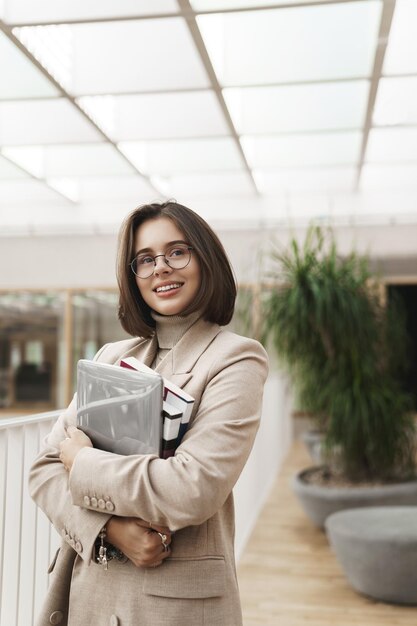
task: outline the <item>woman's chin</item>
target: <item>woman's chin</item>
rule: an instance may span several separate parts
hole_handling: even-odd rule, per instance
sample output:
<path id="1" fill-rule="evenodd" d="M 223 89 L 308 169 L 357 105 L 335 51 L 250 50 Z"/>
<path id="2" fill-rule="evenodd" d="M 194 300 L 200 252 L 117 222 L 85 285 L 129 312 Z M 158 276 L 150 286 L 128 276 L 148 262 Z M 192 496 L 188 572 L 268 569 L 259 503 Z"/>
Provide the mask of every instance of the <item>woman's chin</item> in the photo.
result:
<path id="1" fill-rule="evenodd" d="M 184 310 L 184 306 L 180 304 L 172 302 L 156 302 L 152 308 L 157 314 L 169 316 L 172 315 L 180 315 L 182 310 Z"/>

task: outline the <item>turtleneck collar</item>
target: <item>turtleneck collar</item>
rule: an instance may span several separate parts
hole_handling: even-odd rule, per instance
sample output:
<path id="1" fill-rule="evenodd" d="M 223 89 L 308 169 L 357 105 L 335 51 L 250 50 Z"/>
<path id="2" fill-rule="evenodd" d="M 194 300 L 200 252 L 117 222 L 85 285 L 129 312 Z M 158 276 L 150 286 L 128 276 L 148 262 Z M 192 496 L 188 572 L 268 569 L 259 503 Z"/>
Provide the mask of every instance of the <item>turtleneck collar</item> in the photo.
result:
<path id="1" fill-rule="evenodd" d="M 154 311 L 150 313 L 156 324 L 156 334 L 159 350 L 168 350 L 175 346 L 185 333 L 201 316 L 201 312 L 197 311 L 185 316 L 178 315 L 168 316 L 161 315 Z"/>

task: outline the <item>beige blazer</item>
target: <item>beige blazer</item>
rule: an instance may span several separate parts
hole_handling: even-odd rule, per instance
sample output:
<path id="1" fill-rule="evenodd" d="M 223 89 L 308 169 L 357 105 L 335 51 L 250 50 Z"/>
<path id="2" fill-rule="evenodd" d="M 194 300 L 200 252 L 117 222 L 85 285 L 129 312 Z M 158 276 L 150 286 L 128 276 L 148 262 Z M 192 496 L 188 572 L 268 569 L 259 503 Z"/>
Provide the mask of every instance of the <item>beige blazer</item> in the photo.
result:
<path id="1" fill-rule="evenodd" d="M 30 476 L 30 494 L 62 535 L 62 545 L 51 567 L 51 583 L 37 626 L 56 624 L 68 626 L 239 626 L 242 622 L 234 559 L 234 515 L 232 489 L 244 466 L 252 446 L 259 423 L 264 383 L 267 375 L 267 355 L 258 342 L 239 336 L 200 319 L 192 326 L 156 369 L 196 398 L 191 424 L 174 457 L 164 461 L 153 455 L 118 456 L 97 449 L 85 448 L 78 453 L 69 477 L 59 459 L 59 442 L 65 438 L 65 427 L 76 420 L 75 399 L 59 418 L 46 440 L 46 446 L 34 463 Z M 107 571 L 92 560 L 94 542 L 100 529 L 111 515 L 138 517 L 167 526 L 174 531 L 171 556 L 158 568 L 137 568 L 129 561 L 124 564 L 112 560 Z M 98 361 L 117 364 L 122 357 L 135 356 L 150 366 L 158 349 L 155 336 L 152 340 L 133 339 L 105 345 L 96 355 Z"/>

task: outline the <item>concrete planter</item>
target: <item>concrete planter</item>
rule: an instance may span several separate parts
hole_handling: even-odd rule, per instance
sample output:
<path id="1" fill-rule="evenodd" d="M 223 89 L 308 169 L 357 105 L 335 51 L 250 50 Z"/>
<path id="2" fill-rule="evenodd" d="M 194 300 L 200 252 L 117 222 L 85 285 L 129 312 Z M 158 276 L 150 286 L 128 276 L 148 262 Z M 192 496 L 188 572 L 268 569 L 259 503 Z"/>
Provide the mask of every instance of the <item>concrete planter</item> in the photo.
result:
<path id="1" fill-rule="evenodd" d="M 308 484 L 305 479 L 309 472 L 318 468 L 307 468 L 296 475 L 292 481 L 292 487 L 309 519 L 319 528 L 324 528 L 325 521 L 328 516 L 338 511 L 360 507 L 381 506 L 417 506 L 417 480 L 401 483 L 370 487 L 330 487 Z"/>
<path id="2" fill-rule="evenodd" d="M 412 605 L 417 604 L 417 506 L 395 507 L 375 507 L 340 511 L 328 517 L 326 521 L 326 529 L 330 543 L 349 582 L 356 591 L 385 602 Z"/>
<path id="3" fill-rule="evenodd" d="M 308 451 L 310 457 L 313 462 L 318 464 L 323 463 L 323 446 L 324 432 L 317 430 L 308 430 L 303 432 L 301 436 L 302 440 Z"/>

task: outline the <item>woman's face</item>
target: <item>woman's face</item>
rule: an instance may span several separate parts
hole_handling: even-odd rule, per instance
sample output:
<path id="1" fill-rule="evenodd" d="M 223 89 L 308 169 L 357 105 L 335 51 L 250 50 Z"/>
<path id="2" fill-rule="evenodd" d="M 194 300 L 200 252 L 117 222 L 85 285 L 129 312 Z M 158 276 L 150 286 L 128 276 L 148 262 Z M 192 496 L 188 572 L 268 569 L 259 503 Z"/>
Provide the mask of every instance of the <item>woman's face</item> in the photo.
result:
<path id="1" fill-rule="evenodd" d="M 136 276 L 136 282 L 143 299 L 151 309 L 163 315 L 177 315 L 182 313 L 194 300 L 200 287 L 201 277 L 200 265 L 194 252 L 191 253 L 191 259 L 187 266 L 181 269 L 174 269 L 167 264 L 163 256 L 157 256 L 155 266 L 150 258 L 169 252 L 173 259 L 181 254 L 175 248 L 175 244 L 189 245 L 184 235 L 170 218 L 160 217 L 161 218 L 149 219 L 140 225 L 135 234 L 135 256 L 141 255 L 142 265 L 147 265 L 149 273 L 153 267 L 152 275 L 147 278 L 140 278 Z"/>

